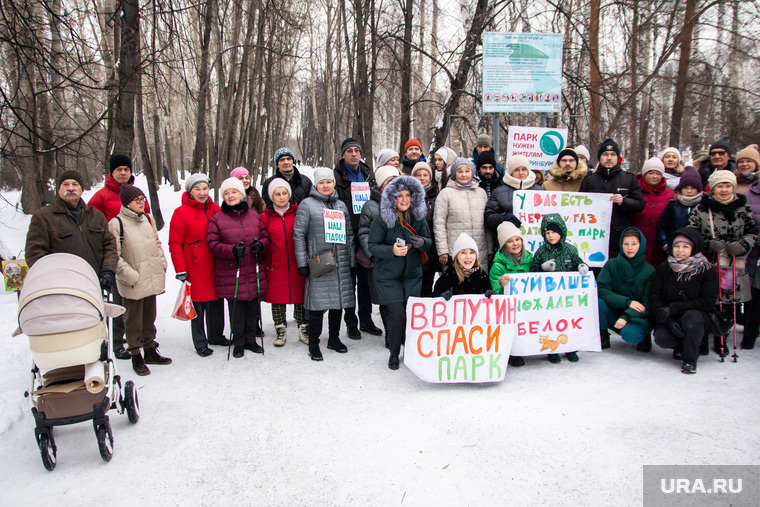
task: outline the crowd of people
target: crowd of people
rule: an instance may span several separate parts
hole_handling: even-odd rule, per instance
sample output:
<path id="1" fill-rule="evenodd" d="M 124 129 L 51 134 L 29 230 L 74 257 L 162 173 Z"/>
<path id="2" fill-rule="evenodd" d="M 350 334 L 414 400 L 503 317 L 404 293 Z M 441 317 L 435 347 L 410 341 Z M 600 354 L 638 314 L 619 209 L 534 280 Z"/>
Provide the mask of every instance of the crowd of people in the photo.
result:
<path id="1" fill-rule="evenodd" d="M 335 169 L 316 168 L 312 180 L 299 171 L 293 151 L 280 147 L 272 157 L 277 170 L 258 191 L 247 168 L 237 166 L 220 185 L 221 206 L 211 200 L 209 177 L 198 172 L 187 177 L 180 204 L 170 220 L 169 255 L 179 281 L 190 283 L 196 316 L 189 324 L 193 347 L 201 358 L 214 354 L 211 346 L 231 347 L 234 358 L 264 351 L 261 301 L 269 303 L 275 328 L 274 347 L 287 343 L 287 308 L 291 306 L 299 338 L 313 361 L 324 360 L 320 345 L 324 316 L 327 312 L 327 349 L 340 353 L 349 351 L 340 337 L 342 320 L 349 339 L 385 335 L 389 369 L 398 370 L 406 326 L 406 301 L 411 297 L 442 297 L 503 294 L 513 274 L 531 272 L 589 272 L 574 245 L 567 241 L 567 226 L 559 214 L 545 214 L 539 227 L 544 241 L 534 253 L 527 250 L 513 205 L 516 190 L 610 193 L 609 258 L 603 268 L 592 268 L 597 278 L 601 348 L 611 347 L 611 330 L 642 353 L 650 351 L 653 343 L 672 350 L 684 373 L 695 373 L 699 356 L 709 354 L 709 334 L 714 335 L 714 350 L 723 356 L 728 353 L 727 330 L 739 318 L 745 324 L 741 347 L 753 349 L 760 327 L 760 286 L 757 267 L 760 253 L 756 223 L 760 216 L 760 158 L 756 144 L 732 154 L 730 144 L 722 139 L 711 144 L 705 157 L 686 167 L 677 148 L 669 147 L 645 162 L 637 176 L 623 168 L 619 145 L 610 138 L 600 144 L 593 164 L 587 147 L 564 148 L 546 173 L 531 168 L 530 160 L 518 154 L 500 164 L 488 135 L 479 135 L 471 158 L 460 157 L 446 146 L 425 158 L 420 141 L 409 139 L 402 155 L 389 148 L 379 151 L 374 171 L 362 159 L 362 146 L 354 138 L 344 140 Z M 149 375 L 148 365 L 170 365 L 171 359 L 160 354 L 156 337 L 156 296 L 163 292 L 167 263 L 144 193 L 135 186 L 130 158 L 114 154 L 104 187 L 84 204 L 81 175 L 68 169 L 58 176 L 56 201 L 34 213 L 25 244 L 27 265 L 52 252 L 71 252 L 86 259 L 99 275 L 101 284 L 126 311 L 124 318 L 114 319 L 112 336 L 116 358 L 130 359 L 137 375 Z M 378 305 L 384 330 L 372 321 L 372 305 Z M 226 298 L 230 324 L 230 340 L 224 336 Z M 524 357 L 511 356 L 510 366 L 524 366 Z M 575 351 L 564 354 L 571 363 L 581 359 Z M 562 362 L 559 353 L 547 354 L 550 363 Z"/>

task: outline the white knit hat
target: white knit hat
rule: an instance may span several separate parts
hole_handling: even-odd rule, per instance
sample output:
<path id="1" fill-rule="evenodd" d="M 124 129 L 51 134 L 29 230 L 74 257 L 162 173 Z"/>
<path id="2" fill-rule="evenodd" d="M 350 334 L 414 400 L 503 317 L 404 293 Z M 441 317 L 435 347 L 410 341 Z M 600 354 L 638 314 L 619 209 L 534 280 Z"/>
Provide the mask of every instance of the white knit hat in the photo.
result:
<path id="1" fill-rule="evenodd" d="M 395 151 L 389 148 L 385 148 L 380 151 L 378 155 L 377 160 L 378 167 L 386 166 L 389 161 L 393 158 L 398 158 L 399 154 Z"/>
<path id="2" fill-rule="evenodd" d="M 233 189 L 238 191 L 243 199 L 246 194 L 244 185 L 243 185 L 242 181 L 235 177 L 230 177 L 223 181 L 220 187 L 220 194 L 223 198 L 224 192 L 228 189 Z"/>
<path id="3" fill-rule="evenodd" d="M 465 249 L 471 249 L 475 252 L 476 256 L 480 255 L 475 240 L 466 233 L 462 233 L 457 239 L 454 244 L 452 250 L 452 257 L 455 259 L 459 252 Z"/>
<path id="4" fill-rule="evenodd" d="M 507 220 L 501 223 L 497 228 L 497 234 L 499 245 L 499 247 L 503 247 L 508 240 L 514 237 L 521 237 L 521 232 L 519 228 L 512 222 Z"/>
<path id="5" fill-rule="evenodd" d="M 398 168 L 393 166 L 385 165 L 375 170 L 375 180 L 377 183 L 378 187 L 381 187 L 384 182 L 389 178 L 396 177 L 400 175 Z"/>
<path id="6" fill-rule="evenodd" d="M 574 150 L 578 155 L 582 155 L 583 156 L 588 160 L 590 159 L 590 154 L 587 148 L 583 145 L 580 145 L 576 147 L 575 146 Z"/>
<path id="7" fill-rule="evenodd" d="M 268 196 L 270 200 L 273 200 L 273 196 L 275 192 L 278 188 L 285 188 L 288 192 L 289 196 L 292 196 L 292 190 L 290 185 L 285 179 L 279 178 L 274 178 L 269 184 L 267 188 Z M 289 155 L 281 155 L 284 156 L 291 156 Z"/>
<path id="8" fill-rule="evenodd" d="M 641 171 L 641 175 L 644 176 L 647 172 L 652 171 L 658 171 L 662 174 L 666 173 L 665 172 L 665 168 L 663 163 L 661 159 L 656 157 L 653 157 L 646 161 L 643 166 Z"/>
<path id="9" fill-rule="evenodd" d="M 325 167 L 321 167 L 314 170 L 313 176 L 314 174 L 314 185 L 318 184 L 321 180 L 329 180 L 335 182 L 334 170 Z"/>
<path id="10" fill-rule="evenodd" d="M 731 183 L 735 190 L 737 185 L 737 181 L 736 176 L 732 171 L 728 170 L 717 170 L 708 178 L 708 183 L 712 191 L 716 186 L 720 183 L 726 182 Z"/>
<path id="11" fill-rule="evenodd" d="M 507 162 L 507 171 L 510 176 L 516 169 L 520 167 L 524 167 L 529 170 L 531 169 L 531 165 L 529 159 L 522 155 L 513 155 Z"/>
<path id="12" fill-rule="evenodd" d="M 675 153 L 680 163 L 682 156 L 680 152 L 677 148 L 673 147 L 668 147 L 661 153 L 659 159 L 663 159 L 666 154 L 671 153 Z"/>

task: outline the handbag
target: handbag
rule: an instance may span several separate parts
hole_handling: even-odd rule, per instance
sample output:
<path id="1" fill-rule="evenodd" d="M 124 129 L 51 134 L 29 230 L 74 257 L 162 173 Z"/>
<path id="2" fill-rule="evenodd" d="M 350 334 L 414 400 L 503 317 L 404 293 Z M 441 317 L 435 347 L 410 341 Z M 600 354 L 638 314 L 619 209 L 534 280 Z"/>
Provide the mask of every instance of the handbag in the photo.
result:
<path id="1" fill-rule="evenodd" d="M 368 269 L 373 268 L 373 262 L 368 258 L 361 246 L 356 252 L 355 257 L 356 262 L 360 265 Z"/>
<path id="2" fill-rule="evenodd" d="M 333 249 L 321 252 L 308 260 L 309 273 L 311 277 L 318 278 L 336 269 L 338 266 L 336 259 L 335 249 Z"/>
<path id="3" fill-rule="evenodd" d="M 717 312 L 712 312 L 710 316 L 711 332 L 714 336 L 727 336 L 733 324 L 731 318 L 722 315 Z"/>

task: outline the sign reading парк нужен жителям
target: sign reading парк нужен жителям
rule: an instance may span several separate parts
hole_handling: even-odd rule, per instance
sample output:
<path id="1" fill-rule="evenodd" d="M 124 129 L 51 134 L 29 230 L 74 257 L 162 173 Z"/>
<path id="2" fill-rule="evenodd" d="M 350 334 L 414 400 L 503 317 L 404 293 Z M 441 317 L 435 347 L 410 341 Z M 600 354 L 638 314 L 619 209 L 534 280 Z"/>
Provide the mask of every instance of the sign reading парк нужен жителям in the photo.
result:
<path id="1" fill-rule="evenodd" d="M 598 306 L 595 282 L 592 273 L 581 275 L 577 272 L 561 273 L 529 273 L 512 275 L 509 283 L 504 289 L 505 295 L 493 295 L 490 299 L 480 295 L 455 296 L 449 301 L 439 298 L 409 298 L 407 305 L 407 324 L 404 362 L 414 373 L 427 382 L 442 383 L 475 383 L 500 381 L 504 379 L 509 355 L 525 356 L 576 351 L 599 351 Z"/>

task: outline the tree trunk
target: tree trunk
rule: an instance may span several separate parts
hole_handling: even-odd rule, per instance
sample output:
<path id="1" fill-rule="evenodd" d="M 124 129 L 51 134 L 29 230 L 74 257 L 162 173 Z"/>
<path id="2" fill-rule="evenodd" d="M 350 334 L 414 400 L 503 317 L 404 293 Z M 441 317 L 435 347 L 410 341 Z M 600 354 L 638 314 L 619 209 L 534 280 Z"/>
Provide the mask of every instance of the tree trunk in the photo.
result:
<path id="1" fill-rule="evenodd" d="M 139 17 L 139 0 L 123 0 L 122 5 L 122 24 L 121 47 L 118 66 L 119 84 L 119 92 L 117 102 L 117 110 L 114 149 L 113 153 L 117 153 L 131 156 L 135 133 L 134 126 L 135 104 L 135 97 L 139 83 L 140 62 Z"/>
<path id="2" fill-rule="evenodd" d="M 414 0 L 406 0 L 404 11 L 404 31 L 403 54 L 401 73 L 401 97 L 400 142 L 399 153 L 402 160 L 404 156 L 404 144 L 412 137 L 411 132 L 411 104 L 412 100 L 411 93 L 412 75 L 413 75 L 411 62 L 412 58 L 411 51 L 411 43 L 413 24 L 413 12 Z"/>
<path id="3" fill-rule="evenodd" d="M 682 131 L 682 125 L 688 82 L 689 67 L 690 65 L 693 30 L 696 20 L 695 15 L 697 0 L 686 0 L 686 6 L 681 41 L 681 47 L 671 119 L 669 144 L 673 147 L 681 147 Z"/>
<path id="4" fill-rule="evenodd" d="M 593 153 L 600 143 L 601 117 L 601 77 L 599 63 L 599 36 L 600 6 L 601 0 L 590 0 L 589 47 L 590 81 L 590 143 L 589 150 Z"/>
<path id="5" fill-rule="evenodd" d="M 160 230 L 164 227 L 164 221 L 160 207 L 160 202 L 157 193 L 157 184 L 156 173 L 149 157 L 149 149 L 144 127 L 145 121 L 144 114 L 141 73 L 138 76 L 136 99 L 136 109 L 137 115 L 136 132 L 140 149 L 141 163 L 142 169 L 145 174 L 147 181 L 152 215 L 157 229 Z M 139 35 L 139 17 L 138 16 L 136 30 Z"/>
<path id="6" fill-rule="evenodd" d="M 205 164 L 206 160 L 205 156 L 206 150 L 206 103 L 208 94 L 209 82 L 209 51 L 211 36 L 211 30 L 215 20 L 217 8 L 217 0 L 207 0 L 203 19 L 204 26 L 201 44 L 201 58 L 199 76 L 199 87 L 197 107 L 196 126 L 196 136 L 195 145 L 193 153 L 192 166 L 192 171 L 206 172 Z M 216 186 L 217 182 L 212 179 L 212 184 Z M 211 173 L 211 167 L 207 172 Z"/>

